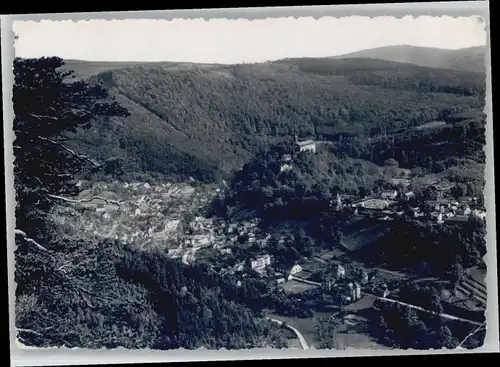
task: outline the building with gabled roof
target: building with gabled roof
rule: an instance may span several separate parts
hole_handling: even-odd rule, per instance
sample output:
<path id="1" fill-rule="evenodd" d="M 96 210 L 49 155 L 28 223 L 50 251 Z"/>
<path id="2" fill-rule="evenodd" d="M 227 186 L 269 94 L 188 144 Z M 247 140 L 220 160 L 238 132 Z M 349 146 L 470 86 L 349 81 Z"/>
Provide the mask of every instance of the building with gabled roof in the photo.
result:
<path id="1" fill-rule="evenodd" d="M 308 139 L 310 140 L 299 141 L 297 135 L 295 135 L 295 141 L 298 146 L 299 146 L 300 152 L 309 151 L 315 153 L 316 151 L 316 142 L 313 140 Z"/>

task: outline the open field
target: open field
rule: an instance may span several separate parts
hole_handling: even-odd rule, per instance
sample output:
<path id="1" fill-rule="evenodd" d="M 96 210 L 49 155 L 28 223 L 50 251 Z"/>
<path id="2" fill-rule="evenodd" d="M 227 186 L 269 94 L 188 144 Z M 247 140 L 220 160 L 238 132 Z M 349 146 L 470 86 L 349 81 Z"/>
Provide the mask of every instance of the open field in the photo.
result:
<path id="1" fill-rule="evenodd" d="M 377 343 L 374 339 L 367 335 L 362 333 L 350 332 L 348 333 L 338 333 L 336 338 L 338 343 L 343 349 L 348 348 L 365 349 L 390 350 L 391 348 L 385 346 Z"/>
<path id="2" fill-rule="evenodd" d="M 361 349 L 390 349 L 377 343 L 368 333 L 365 318 L 356 314 L 360 310 L 371 308 L 374 300 L 372 297 L 366 296 L 345 308 L 349 313 L 344 324 L 340 324 L 334 343 L 337 349 L 344 349 L 349 347 Z M 271 315 L 269 316 L 280 320 L 297 329 L 303 335 L 309 346 L 319 349 L 321 345 L 321 341 L 317 339 L 316 325 L 318 320 L 323 319 L 328 319 L 334 315 L 332 313 L 318 312 L 314 312 L 314 316 L 310 318 L 303 318 L 288 317 L 277 315 Z"/>
<path id="3" fill-rule="evenodd" d="M 373 307 L 374 302 L 375 298 L 371 296 L 364 296 L 357 301 L 346 306 L 345 309 L 348 312 L 356 312 L 360 310 L 367 309 Z"/>
<path id="4" fill-rule="evenodd" d="M 290 348 L 299 349 L 303 350 L 302 349 L 301 345 L 297 337 L 292 338 L 288 339 L 288 347 Z"/>
<path id="5" fill-rule="evenodd" d="M 341 243 L 347 250 L 352 251 L 358 250 L 368 245 L 372 242 L 384 234 L 385 226 L 381 224 L 377 224 L 356 232 L 346 235 L 341 242 Z"/>
<path id="6" fill-rule="evenodd" d="M 295 294 L 302 293 L 311 289 L 317 288 L 316 287 L 316 286 L 309 284 L 304 283 L 293 280 L 292 280 L 281 284 L 280 287 L 286 292 L 291 294 Z"/>
<path id="7" fill-rule="evenodd" d="M 302 318 L 290 317 L 272 314 L 268 314 L 267 316 L 284 322 L 289 325 L 297 329 L 301 333 L 308 344 L 311 348 L 313 346 L 317 348 L 319 346 L 319 342 L 316 338 L 316 320 L 330 317 L 331 313 L 319 313 L 315 312 L 313 317 L 309 318 Z"/>
<path id="8" fill-rule="evenodd" d="M 340 249 L 332 249 L 334 250 L 324 251 L 323 251 L 315 255 L 315 256 L 312 258 L 316 260 L 318 258 L 322 260 L 323 261 L 327 261 L 336 258 L 345 254 L 345 251 L 343 251 Z"/>
<path id="9" fill-rule="evenodd" d="M 290 348 L 302 349 L 300 342 L 297 337 L 297 336 L 293 331 L 288 328 L 282 328 L 283 332 L 288 341 L 288 344 Z"/>
<path id="10" fill-rule="evenodd" d="M 298 273 L 294 275 L 302 279 L 315 280 L 310 278 L 316 273 L 321 271 L 328 265 L 326 264 L 328 263 L 319 261 L 313 258 L 309 259 L 303 264 L 301 266 L 303 270 L 299 273 Z"/>
<path id="11" fill-rule="evenodd" d="M 299 273 L 294 275 L 298 277 L 303 279 L 316 281 L 316 279 L 313 279 L 315 274 L 319 273 L 328 265 L 330 261 L 344 255 L 346 253 L 340 249 L 336 250 L 324 251 L 326 250 L 319 251 L 314 255 L 301 264 L 303 270 Z"/>

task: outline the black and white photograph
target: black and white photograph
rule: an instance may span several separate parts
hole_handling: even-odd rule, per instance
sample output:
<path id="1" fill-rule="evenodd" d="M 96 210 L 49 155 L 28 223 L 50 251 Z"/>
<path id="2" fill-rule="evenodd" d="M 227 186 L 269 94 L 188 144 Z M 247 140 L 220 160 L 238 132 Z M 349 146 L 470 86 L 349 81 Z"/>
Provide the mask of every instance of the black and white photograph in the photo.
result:
<path id="1" fill-rule="evenodd" d="M 82 20 L 41 15 L 34 20 L 18 18 L 2 24 L 2 35 L 12 32 L 12 42 L 2 40 L 2 54 L 8 46 L 13 55 L 1 61 L 12 83 L 4 87 L 4 124 L 7 181 L 8 249 L 13 259 L 9 266 L 13 335 L 16 347 L 24 350 L 54 348 L 156 350 L 244 350 L 257 348 L 349 352 L 473 351 L 485 348 L 488 332 L 498 330 L 493 169 L 489 34 L 488 1 L 477 14 L 440 16 L 271 16 L 258 19 L 207 17 L 135 17 L 133 13 L 117 18 L 88 13 Z M 498 350 L 498 335 L 490 335 Z"/>

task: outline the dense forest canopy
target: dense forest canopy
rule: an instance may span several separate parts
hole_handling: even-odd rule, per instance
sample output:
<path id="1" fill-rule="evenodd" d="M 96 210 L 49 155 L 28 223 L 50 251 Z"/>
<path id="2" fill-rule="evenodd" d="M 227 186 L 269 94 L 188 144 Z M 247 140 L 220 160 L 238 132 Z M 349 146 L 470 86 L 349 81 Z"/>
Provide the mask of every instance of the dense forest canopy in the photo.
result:
<path id="1" fill-rule="evenodd" d="M 385 235 L 374 241 L 372 245 L 358 252 L 366 261 L 372 264 L 385 264 L 390 267 L 401 269 L 405 268 L 419 272 L 436 275 L 455 281 L 459 276 L 457 266 L 461 269 L 483 264 L 483 259 L 487 251 L 485 238 L 486 234 L 486 226 L 483 220 L 472 217 L 467 222 L 459 223 L 452 223 L 440 225 L 433 223 L 423 223 L 416 221 L 410 221 L 396 220 L 391 223 Z"/>
<path id="2" fill-rule="evenodd" d="M 262 64 L 229 65 L 161 64 L 127 65 L 100 73 L 92 78 L 102 82 L 117 100 L 130 111 L 131 117 L 111 119 L 108 123 L 95 124 L 89 131 L 71 134 L 72 146 L 84 149 L 87 154 L 105 159 L 111 156 L 123 156 L 127 172 L 140 172 L 184 179 L 190 177 L 207 181 L 212 181 L 240 167 L 261 150 L 291 137 L 294 133 L 328 139 L 338 133 L 353 134 L 363 140 L 396 134 L 445 117 L 451 111 L 464 112 L 483 109 L 484 105 L 485 81 L 484 73 L 463 72 L 441 69 L 434 69 L 379 60 L 292 59 Z"/>

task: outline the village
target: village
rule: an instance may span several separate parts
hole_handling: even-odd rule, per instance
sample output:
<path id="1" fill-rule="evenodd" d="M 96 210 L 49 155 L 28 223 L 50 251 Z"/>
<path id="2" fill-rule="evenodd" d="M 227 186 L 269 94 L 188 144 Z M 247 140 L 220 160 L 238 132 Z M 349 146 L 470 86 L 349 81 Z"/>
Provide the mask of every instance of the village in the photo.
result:
<path id="1" fill-rule="evenodd" d="M 267 248 L 272 237 L 279 245 L 288 240 L 284 234 L 273 234 L 262 232 L 258 218 L 236 222 L 227 222 L 219 219 L 207 218 L 204 214 L 204 209 L 217 195 L 223 195 L 223 185 L 192 185 L 188 183 L 162 183 L 152 184 L 141 182 L 128 182 L 94 183 L 80 181 L 78 185 L 82 191 L 78 197 L 70 200 L 74 206 L 56 206 L 53 219 L 60 233 L 84 236 L 88 238 L 117 240 L 138 246 L 142 249 L 159 249 L 173 258 L 180 258 L 186 264 L 195 262 L 198 257 L 211 257 L 214 269 L 223 274 L 239 275 L 241 279 L 251 273 L 268 278 L 268 267 L 273 267 L 271 280 L 279 284 L 300 278 L 297 274 L 304 273 L 301 264 L 276 264 Z M 362 198 L 339 194 L 330 204 L 330 211 L 345 211 L 355 218 L 368 217 L 376 221 L 390 221 L 403 216 L 418 220 L 433 221 L 439 224 L 451 221 L 466 221 L 470 215 L 485 219 L 485 211 L 476 198 L 463 197 L 456 199 L 450 194 L 453 184 L 445 181 L 427 181 L 436 193 L 435 198 L 424 203 L 415 201 L 415 194 L 411 189 L 413 177 L 410 170 L 399 169 L 398 176 L 390 180 L 393 188 Z M 347 299 L 353 300 L 360 298 L 351 294 L 360 294 L 360 284 L 367 284 L 367 274 L 345 283 Z M 295 139 L 301 151 L 316 153 L 316 141 L 310 140 L 301 142 Z M 290 154 L 282 158 L 282 170 L 293 169 Z M 347 279 L 341 263 L 335 280 Z M 316 282 L 312 282 L 302 277 L 311 284 L 325 286 Z M 333 287 L 329 279 L 327 289 Z M 236 248 L 239 256 L 233 254 Z"/>
<path id="2" fill-rule="evenodd" d="M 113 239 L 139 246 L 143 249 L 160 249 L 170 257 L 180 259 L 187 264 L 195 262 L 199 258 L 210 256 L 213 269 L 221 274 L 235 276 L 241 280 L 248 276 L 258 276 L 286 289 L 291 287 L 285 283 L 319 286 L 329 290 L 345 289 L 343 299 L 348 303 L 360 298 L 361 289 L 371 280 L 366 271 L 356 270 L 346 273 L 345 265 L 337 260 L 331 277 L 321 282 L 309 280 L 307 266 L 302 263 L 277 264 L 267 248 L 272 239 L 281 244 L 288 240 L 285 235 L 270 234 L 262 231 L 257 218 L 235 222 L 227 222 L 203 216 L 203 208 L 217 195 L 221 195 L 222 190 L 214 184 L 210 187 L 168 183 L 156 185 L 145 183 L 115 183 L 97 183 L 83 189 L 79 197 L 74 200 L 74 206 L 62 206 L 56 209 L 61 214 L 78 211 L 81 215 L 54 215 L 53 217 L 61 232 L 67 235 L 71 233 L 98 239 Z M 401 193 L 396 190 L 382 192 L 377 196 L 358 199 L 338 194 L 336 202 L 332 202 L 332 210 L 349 209 L 353 216 L 371 216 L 376 220 L 385 221 L 406 214 L 399 209 L 401 202 L 411 197 L 412 191 Z M 466 218 L 471 215 L 484 216 L 484 211 L 475 207 L 473 199 L 463 202 L 457 202 L 444 196 L 431 205 L 433 210 L 429 212 L 418 208 L 411 208 L 414 217 L 422 220 L 432 218 L 438 223 L 459 218 Z M 331 258 L 323 259 L 318 253 L 315 258 L 320 267 L 333 262 Z M 382 295 L 389 291 L 382 286 L 378 292 Z M 238 249 L 238 257 L 233 253 Z"/>
<path id="3" fill-rule="evenodd" d="M 301 273 L 303 269 L 300 264 L 275 264 L 273 257 L 265 251 L 272 236 L 259 229 L 259 219 L 246 220 L 235 224 L 204 217 L 202 209 L 213 197 L 222 191 L 218 187 L 193 187 L 186 184 L 162 184 L 155 186 L 145 183 L 96 183 L 88 187 L 84 187 L 89 183 L 79 182 L 83 189 L 78 198 L 72 199 L 73 206 L 62 205 L 55 208 L 52 218 L 60 233 L 66 235 L 78 235 L 97 240 L 110 239 L 133 244 L 145 250 L 154 248 L 162 250 L 172 258 L 178 258 L 187 264 L 197 261 L 197 252 L 207 252 L 219 259 L 212 267 L 223 275 L 236 274 L 243 279 L 251 274 L 266 278 L 280 285 L 295 279 L 294 275 Z M 352 294 L 345 299 L 353 300 L 359 298 L 360 288 L 358 282 L 349 285 Z M 235 247 L 248 249 L 248 254 L 239 255 L 239 260 L 232 255 Z M 339 264 L 337 280 L 345 280 L 345 270 Z M 275 239 L 280 245 L 287 240 L 284 235 Z M 268 270 L 272 265 L 274 269 L 272 277 L 268 278 Z M 333 280 L 329 280 L 329 287 L 333 287 Z M 223 261 L 230 257 L 232 261 Z"/>
<path id="4" fill-rule="evenodd" d="M 203 261 L 216 273 L 234 280 L 237 287 L 247 278 L 259 279 L 266 282 L 270 292 L 280 292 L 293 297 L 315 290 L 328 297 L 335 306 L 355 304 L 371 297 L 388 298 L 397 295 L 398 285 L 402 281 L 411 279 L 405 274 L 378 269 L 368 269 L 361 264 L 351 261 L 342 249 L 326 251 L 318 249 L 311 258 L 304 257 L 294 262 L 280 262 L 272 255 L 269 247 L 271 242 L 281 245 L 292 239 L 284 233 L 267 233 L 262 230 L 258 218 L 242 220 L 235 222 L 206 217 L 204 208 L 217 196 L 224 195 L 223 185 L 198 185 L 187 183 L 163 183 L 127 182 L 95 183 L 79 181 L 79 185 L 82 191 L 78 197 L 66 200 L 66 205 L 56 206 L 52 218 L 61 236 L 80 236 L 98 241 L 106 239 L 116 240 L 136 246 L 145 251 L 158 250 L 186 264 Z M 441 181 L 428 185 L 436 191 L 436 197 L 423 203 L 414 200 L 416 195 L 411 189 L 412 176 L 409 170 L 400 170 L 401 174 L 392 180 L 393 188 L 361 198 L 339 194 L 330 204 L 330 210 L 348 212 L 353 219 L 366 217 L 382 222 L 401 217 L 434 222 L 440 224 L 450 221 L 465 221 L 471 216 L 485 218 L 485 211 L 476 198 L 463 197 L 456 199 L 450 193 L 453 184 Z M 484 284 L 468 277 L 457 287 L 456 292 L 464 299 L 473 298 L 481 308 L 486 302 Z M 293 169 L 291 158 L 286 155 L 283 159 L 282 170 Z M 314 141 L 299 146 L 312 152 L 316 151 Z"/>
<path id="5" fill-rule="evenodd" d="M 460 197 L 453 196 L 451 192 L 455 185 L 451 182 L 432 174 L 428 174 L 421 178 L 422 184 L 428 189 L 434 191 L 435 198 L 424 202 L 414 203 L 416 193 L 411 189 L 416 180 L 410 169 L 394 168 L 395 174 L 388 180 L 387 185 L 393 188 L 361 198 L 345 195 L 337 194 L 335 202 L 331 201 L 331 207 L 337 210 L 348 207 L 354 209 L 353 214 L 357 216 L 370 216 L 376 219 L 385 221 L 407 214 L 416 219 L 434 221 L 438 223 L 467 221 L 469 216 L 474 216 L 482 219 L 486 219 L 486 211 L 484 206 L 477 197 L 468 197 L 464 195 Z M 310 139 L 301 141 L 295 135 L 295 140 L 300 152 L 317 153 L 318 145 L 326 143 Z M 284 154 L 281 160 L 281 172 L 293 170 L 293 160 L 291 154 Z M 405 203 L 417 204 L 412 206 L 404 205 Z"/>

